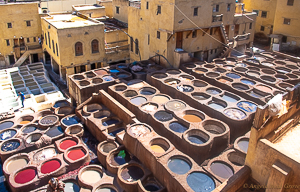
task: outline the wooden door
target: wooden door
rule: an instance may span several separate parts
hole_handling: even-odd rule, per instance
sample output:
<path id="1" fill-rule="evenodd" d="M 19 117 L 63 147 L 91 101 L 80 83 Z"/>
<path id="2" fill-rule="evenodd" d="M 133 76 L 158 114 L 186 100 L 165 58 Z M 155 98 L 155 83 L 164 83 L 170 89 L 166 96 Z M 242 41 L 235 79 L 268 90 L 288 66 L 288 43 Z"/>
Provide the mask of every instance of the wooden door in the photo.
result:
<path id="1" fill-rule="evenodd" d="M 14 46 L 19 46 L 19 42 L 18 39 L 14 39 Z"/>
<path id="2" fill-rule="evenodd" d="M 176 38 L 176 48 L 181 48 L 182 49 L 183 36 L 183 32 L 177 32 L 176 35 L 177 33 Z"/>
<path id="3" fill-rule="evenodd" d="M 19 40 L 20 46 L 25 46 L 24 38 L 20 39 Z"/>

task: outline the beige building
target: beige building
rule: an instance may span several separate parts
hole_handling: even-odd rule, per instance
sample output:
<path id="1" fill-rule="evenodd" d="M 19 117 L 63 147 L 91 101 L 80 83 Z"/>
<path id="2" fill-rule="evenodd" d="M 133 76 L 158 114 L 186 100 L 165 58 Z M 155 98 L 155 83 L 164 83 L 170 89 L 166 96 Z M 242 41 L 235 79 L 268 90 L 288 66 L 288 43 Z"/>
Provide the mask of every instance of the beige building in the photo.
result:
<path id="1" fill-rule="evenodd" d="M 81 14 L 87 16 L 85 17 L 98 18 L 106 16 L 105 7 L 97 4 L 93 5 L 83 4 L 81 5 L 72 5 L 72 11 L 80 12 Z"/>
<path id="2" fill-rule="evenodd" d="M 38 3 L 11 3 L 7 4 L 0 4 L 0 24 L 1 28 L 0 33 L 0 67 L 4 68 L 14 66 L 19 66 L 25 62 L 27 63 L 38 62 L 42 60 L 43 56 L 41 47 L 39 43 L 39 39 L 41 39 L 41 34 L 42 34 L 40 17 L 42 16 L 39 11 Z"/>

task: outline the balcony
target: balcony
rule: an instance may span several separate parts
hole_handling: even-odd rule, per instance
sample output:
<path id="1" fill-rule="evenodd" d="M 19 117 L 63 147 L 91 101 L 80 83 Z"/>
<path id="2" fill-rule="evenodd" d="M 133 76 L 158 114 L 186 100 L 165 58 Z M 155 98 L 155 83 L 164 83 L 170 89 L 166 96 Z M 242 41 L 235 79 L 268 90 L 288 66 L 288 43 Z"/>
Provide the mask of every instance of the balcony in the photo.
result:
<path id="1" fill-rule="evenodd" d="M 212 18 L 212 22 L 216 22 L 224 20 L 223 19 L 223 14 L 219 15 L 213 15 Z"/>
<path id="2" fill-rule="evenodd" d="M 234 41 L 236 41 L 237 45 L 241 45 L 249 43 L 250 39 L 250 33 L 245 33 L 247 34 L 239 35 L 238 35 L 234 37 Z"/>
<path id="3" fill-rule="evenodd" d="M 113 53 L 123 51 L 128 51 L 129 49 L 129 44 L 125 45 L 118 46 L 118 45 L 114 47 L 111 47 L 105 48 L 105 52 L 108 53 Z"/>
<path id="4" fill-rule="evenodd" d="M 141 1 L 129 1 L 129 5 L 130 7 L 134 7 L 140 9 L 141 7 Z"/>

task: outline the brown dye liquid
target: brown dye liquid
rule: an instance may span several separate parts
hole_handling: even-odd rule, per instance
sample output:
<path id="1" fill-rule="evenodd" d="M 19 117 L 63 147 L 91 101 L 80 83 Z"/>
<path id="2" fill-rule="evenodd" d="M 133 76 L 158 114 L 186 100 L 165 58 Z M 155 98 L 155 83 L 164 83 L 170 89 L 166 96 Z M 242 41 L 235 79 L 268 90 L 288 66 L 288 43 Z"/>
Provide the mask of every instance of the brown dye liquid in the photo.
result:
<path id="1" fill-rule="evenodd" d="M 226 84 L 230 83 L 231 82 L 225 79 L 219 79 L 218 81 Z"/>
<path id="2" fill-rule="evenodd" d="M 30 123 L 30 121 L 21 121 L 20 124 L 26 124 Z"/>
<path id="3" fill-rule="evenodd" d="M 152 101 L 158 103 L 158 104 L 162 104 L 168 102 L 169 100 L 169 98 L 165 96 L 157 95 L 158 96 L 154 96 L 152 99 Z"/>
<path id="4" fill-rule="evenodd" d="M 17 170 L 27 165 L 28 163 L 27 159 L 23 158 L 20 158 L 20 159 L 11 160 L 7 165 L 7 169 L 9 173 L 12 173 Z"/>
<path id="5" fill-rule="evenodd" d="M 189 114 L 182 117 L 184 118 L 184 119 L 190 122 L 200 122 L 203 120 L 201 118 L 195 115 L 191 115 Z"/>
<path id="6" fill-rule="evenodd" d="M 159 145 L 152 145 L 151 148 L 151 150 L 157 153 L 163 153 L 166 151 Z"/>
<path id="7" fill-rule="evenodd" d="M 268 93 L 272 91 L 272 89 L 268 87 L 260 85 L 256 87 L 260 90 Z"/>

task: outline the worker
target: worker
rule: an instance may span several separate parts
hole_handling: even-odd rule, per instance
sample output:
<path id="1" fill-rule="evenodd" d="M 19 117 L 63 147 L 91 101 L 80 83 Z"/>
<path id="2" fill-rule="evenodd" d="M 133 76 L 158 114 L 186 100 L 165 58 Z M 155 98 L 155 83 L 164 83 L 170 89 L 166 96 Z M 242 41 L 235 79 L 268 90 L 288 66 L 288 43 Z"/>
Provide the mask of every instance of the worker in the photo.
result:
<path id="1" fill-rule="evenodd" d="M 18 92 L 18 99 L 20 97 L 22 105 L 22 108 L 24 108 L 24 102 L 25 98 L 24 93 L 20 92 Z"/>

